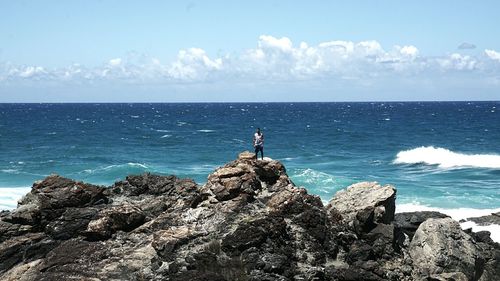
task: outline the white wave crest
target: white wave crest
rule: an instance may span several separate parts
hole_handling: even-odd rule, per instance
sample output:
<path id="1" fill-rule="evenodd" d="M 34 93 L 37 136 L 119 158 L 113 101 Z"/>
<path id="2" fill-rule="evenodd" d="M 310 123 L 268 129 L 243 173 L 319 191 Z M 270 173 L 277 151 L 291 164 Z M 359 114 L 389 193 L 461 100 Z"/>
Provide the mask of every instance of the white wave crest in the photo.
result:
<path id="1" fill-rule="evenodd" d="M 301 169 L 296 171 L 291 177 L 307 184 L 326 185 L 331 185 L 336 183 L 334 176 L 323 172 L 308 168 L 304 169 Z"/>
<path id="2" fill-rule="evenodd" d="M 11 210 L 16 208 L 18 200 L 20 200 L 24 195 L 28 193 L 31 189 L 30 187 L 0 187 L 0 210 Z"/>
<path id="3" fill-rule="evenodd" d="M 139 163 L 137 163 L 130 162 L 126 164 L 129 166 L 136 167 L 140 167 L 146 169 L 150 168 L 145 164 Z"/>
<path id="4" fill-rule="evenodd" d="M 465 154 L 454 152 L 444 148 L 429 146 L 427 147 L 420 147 L 410 150 L 400 151 L 397 155 L 393 163 L 400 164 L 419 164 L 436 165 L 442 168 L 457 168 L 468 167 L 487 168 L 500 169 L 500 155 L 490 154 Z"/>
<path id="5" fill-rule="evenodd" d="M 107 172 L 111 170 L 117 170 L 122 169 L 128 167 L 130 167 L 142 169 L 151 169 L 146 164 L 130 162 L 129 163 L 123 164 L 112 165 L 101 167 L 100 167 L 93 169 L 86 169 L 80 172 L 81 173 L 93 174 L 98 173 Z"/>
<path id="6" fill-rule="evenodd" d="M 445 214 L 449 216 L 456 221 L 465 220 L 468 218 L 478 217 L 490 215 L 490 214 L 500 212 L 500 208 L 492 209 L 485 209 L 463 208 L 449 209 L 425 206 L 417 203 L 406 203 L 402 204 L 397 204 L 396 209 L 396 213 L 408 212 L 425 211 L 434 211 L 439 212 Z M 496 242 L 500 242 L 500 225 L 493 224 L 489 225 L 478 225 L 471 221 L 460 222 L 461 228 L 466 229 L 471 228 L 475 232 L 486 230 L 491 233 L 490 237 Z"/>
<path id="7" fill-rule="evenodd" d="M 1 170 L 0 171 L 2 172 L 12 174 L 19 174 L 20 172 L 16 169 L 3 169 Z"/>

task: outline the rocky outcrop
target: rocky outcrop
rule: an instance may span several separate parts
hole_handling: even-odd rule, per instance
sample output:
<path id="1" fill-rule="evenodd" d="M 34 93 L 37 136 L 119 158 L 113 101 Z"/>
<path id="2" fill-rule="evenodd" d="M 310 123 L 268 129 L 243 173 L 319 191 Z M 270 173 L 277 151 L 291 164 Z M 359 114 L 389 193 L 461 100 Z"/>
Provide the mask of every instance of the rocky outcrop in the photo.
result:
<path id="1" fill-rule="evenodd" d="M 446 218 L 450 216 L 437 212 L 431 211 L 422 211 L 420 212 L 411 212 L 397 213 L 395 214 L 394 225 L 398 228 L 402 230 L 404 234 L 408 236 L 411 241 L 415 233 L 421 224 L 428 219 L 433 218 Z"/>
<path id="2" fill-rule="evenodd" d="M 471 236 L 462 231 L 458 222 L 455 221 L 450 218 L 442 218 L 436 219 L 432 218 L 423 222 L 417 230 L 410 244 L 409 251 L 416 269 L 423 275 L 439 274 L 444 272 L 449 273 L 459 272 L 464 274 L 468 280 L 478 280 L 481 274 L 484 261 L 479 254 L 479 250 L 476 246 Z"/>
<path id="3" fill-rule="evenodd" d="M 337 212 L 341 214 L 344 220 L 348 223 L 359 233 L 367 232 L 374 228 L 379 224 L 389 224 L 394 220 L 396 191 L 392 185 L 381 186 L 375 182 L 361 182 L 350 186 L 343 190 L 339 191 L 329 203 L 327 209 L 331 212 Z"/>
<path id="4" fill-rule="evenodd" d="M 488 225 L 495 224 L 500 225 L 500 212 L 496 212 L 498 213 L 493 213 L 489 215 L 485 216 L 469 218 L 466 219 L 466 221 L 472 221 L 479 225 Z"/>
<path id="5" fill-rule="evenodd" d="M 318 196 L 309 194 L 304 188 L 298 187 L 288 178 L 285 167 L 279 162 L 268 159 L 255 161 L 253 153 L 241 153 L 237 159 L 217 169 L 208 176 L 207 184 L 200 186 L 188 179 L 148 174 L 131 176 L 109 187 L 90 185 L 53 175 L 33 185 L 32 191 L 20 201 L 17 210 L 0 213 L 0 280 L 276 280 L 495 280 L 500 274 L 500 250 L 498 245 L 488 240 L 488 233 L 463 232 L 456 222 L 439 214 L 429 213 L 394 214 L 396 194 L 395 187 L 368 182 L 356 184 L 338 193 L 325 207 Z"/>

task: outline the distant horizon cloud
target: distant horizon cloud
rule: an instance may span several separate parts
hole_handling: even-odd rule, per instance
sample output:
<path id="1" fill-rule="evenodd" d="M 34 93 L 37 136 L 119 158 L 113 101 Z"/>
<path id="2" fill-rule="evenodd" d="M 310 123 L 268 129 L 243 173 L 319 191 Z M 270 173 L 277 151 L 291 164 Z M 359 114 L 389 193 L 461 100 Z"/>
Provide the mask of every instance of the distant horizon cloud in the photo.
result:
<path id="1" fill-rule="evenodd" d="M 256 47 L 243 50 L 236 54 L 225 54 L 211 58 L 204 49 L 196 47 L 179 50 L 175 60 L 168 63 L 162 63 L 156 57 L 144 56 L 127 58 L 115 57 L 97 67 L 87 67 L 83 64 L 74 64 L 64 67 L 50 69 L 40 65 L 17 65 L 7 62 L 0 63 L 0 80 L 5 82 L 28 81 L 41 82 L 46 81 L 67 83 L 73 81 L 81 83 L 96 81 L 117 81 L 129 83 L 139 82 L 180 83 L 192 83 L 226 81 L 292 81 L 336 78 L 349 80 L 369 78 L 373 79 L 389 75 L 405 76 L 424 75 L 428 73 L 468 72 L 483 72 L 496 75 L 500 74 L 500 53 L 491 49 L 486 49 L 483 55 L 474 56 L 461 54 L 456 52 L 439 56 L 426 56 L 414 45 L 395 45 L 385 50 L 378 41 L 373 40 L 356 42 L 339 40 L 326 41 L 313 46 L 305 42 L 295 44 L 287 37 L 276 37 L 269 35 L 260 35 Z M 458 47 L 462 49 L 472 48 L 473 44 L 463 43 Z"/>
<path id="2" fill-rule="evenodd" d="M 413 45 L 397 44 L 385 49 L 377 40 L 355 41 L 333 40 L 325 41 L 312 45 L 306 42 L 295 43 L 287 37 L 277 37 L 269 35 L 260 35 L 254 47 L 244 49 L 236 53 L 224 53 L 214 56 L 202 48 L 195 47 L 178 50 L 176 58 L 168 62 L 163 62 L 156 57 L 133 52 L 125 56 L 115 56 L 97 66 L 88 66 L 79 62 L 63 67 L 52 68 L 41 65 L 17 65 L 10 62 L 0 62 L 0 102 L 11 101 L 125 101 L 152 100 L 199 101 L 204 100 L 233 101 L 254 100 L 258 101 L 315 100 L 378 100 L 382 99 L 405 100 L 433 100 L 474 99 L 500 99 L 498 92 L 500 85 L 500 52 L 491 49 L 472 55 L 454 52 L 436 56 L 426 55 Z"/>
<path id="3" fill-rule="evenodd" d="M 497 52 L 493 50 L 486 49 L 485 52 L 485 53 L 490 59 L 500 62 L 500 52 Z"/>
<path id="4" fill-rule="evenodd" d="M 471 43 L 465 42 L 461 43 L 457 48 L 460 50 L 467 50 L 476 49 L 476 45 Z"/>

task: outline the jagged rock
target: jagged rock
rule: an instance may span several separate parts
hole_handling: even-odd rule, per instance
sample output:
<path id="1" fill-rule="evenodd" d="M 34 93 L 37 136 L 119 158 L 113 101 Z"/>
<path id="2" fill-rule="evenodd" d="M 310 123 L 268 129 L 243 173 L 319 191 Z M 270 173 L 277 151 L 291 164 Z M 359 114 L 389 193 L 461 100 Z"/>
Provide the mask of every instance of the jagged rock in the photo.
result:
<path id="1" fill-rule="evenodd" d="M 396 190 L 393 186 L 389 185 L 382 186 L 375 182 L 364 182 L 350 185 L 347 189 L 339 191 L 329 203 L 326 209 L 336 209 L 341 214 L 342 218 L 348 222 L 358 233 L 368 232 L 372 229 L 379 223 L 389 224 L 394 220 Z"/>
<path id="2" fill-rule="evenodd" d="M 89 222 L 97 216 L 98 210 L 97 208 L 67 208 L 61 215 L 60 217 L 48 223 L 45 229 L 46 233 L 55 239 L 69 239 L 76 236 L 85 234 Z"/>
<path id="3" fill-rule="evenodd" d="M 173 252 L 178 248 L 178 246 L 188 242 L 188 240 L 195 236 L 192 229 L 188 227 L 184 226 L 174 227 L 166 230 L 162 230 L 155 233 L 153 238 L 152 245 L 159 255 L 167 259 L 171 258 L 173 256 Z"/>
<path id="4" fill-rule="evenodd" d="M 470 280 L 477 280 L 482 273 L 484 260 L 479 255 L 478 249 L 471 237 L 464 232 L 460 227 L 459 223 L 449 218 L 444 218 L 436 219 L 432 218 L 423 222 L 416 231 L 409 247 L 409 252 L 412 258 L 418 273 L 424 276 L 430 276 L 434 274 L 460 272 L 464 274 Z"/>
<path id="5" fill-rule="evenodd" d="M 500 212 L 496 212 L 498 213 L 493 213 L 489 215 L 480 217 L 477 217 L 467 218 L 466 221 L 472 221 L 479 225 L 488 225 L 495 224 L 500 225 Z"/>
<path id="6" fill-rule="evenodd" d="M 410 240 L 412 239 L 415 232 L 421 224 L 425 221 L 430 218 L 445 218 L 450 216 L 438 212 L 428 211 L 422 211 L 420 212 L 411 212 L 397 213 L 395 214 L 394 223 L 395 226 L 400 229 L 407 235 L 408 235 Z"/>
<path id="7" fill-rule="evenodd" d="M 282 217 L 267 217 L 265 218 L 242 223 L 232 232 L 227 234 L 222 241 L 221 248 L 230 251 L 243 251 L 248 248 L 261 245 L 268 239 L 274 239 L 286 237 L 286 224 Z"/>
<path id="8" fill-rule="evenodd" d="M 257 175 L 249 164 L 241 163 L 235 163 L 234 165 L 226 166 L 218 169 L 208 177 L 207 187 L 211 190 L 217 200 L 222 201 L 233 199 L 243 193 L 251 196 L 255 195 L 254 190 L 260 189 L 261 185 L 257 178 Z"/>
<path id="9" fill-rule="evenodd" d="M 39 226 L 38 230 L 43 230 L 46 224 L 58 217 L 64 212 L 66 208 L 75 207 L 86 207 L 100 204 L 107 203 L 107 198 L 103 193 L 105 188 L 80 182 L 78 182 L 55 175 L 51 175 L 41 181 L 34 184 L 30 193 L 24 196 L 19 202 L 19 207 L 8 215 L 2 218 L 3 221 L 19 224 L 26 224 Z"/>
<path id="10" fill-rule="evenodd" d="M 88 237 L 92 239 L 101 239 L 110 237 L 114 233 L 119 230 L 130 231 L 142 224 L 145 220 L 145 216 L 139 208 L 128 204 L 123 204 L 118 206 L 114 206 L 103 210 L 98 213 L 93 220 L 88 222 L 85 234 Z"/>
<path id="11" fill-rule="evenodd" d="M 29 225 L 18 224 L 6 222 L 7 221 L 1 221 L 0 219 L 0 242 L 2 242 L 12 237 L 17 236 L 23 235 L 30 232 L 33 232 L 33 226 Z"/>
<path id="12" fill-rule="evenodd" d="M 383 186 L 373 183 L 356 184 L 341 192 L 325 207 L 319 197 L 308 193 L 305 188 L 297 187 L 289 178 L 283 165 L 271 159 L 255 160 L 253 153 L 247 152 L 209 175 L 206 185 L 200 186 L 191 180 L 150 174 L 132 175 L 107 188 L 78 182 L 53 175 L 35 184 L 15 211 L 0 212 L 0 280 L 181 280 L 262 281 L 315 280 L 319 281 L 366 280 L 408 281 L 423 277 L 427 280 L 460 280 L 464 275 L 471 280 L 495 280 L 500 274 L 500 245 L 492 242 L 486 233 L 466 233 L 450 223 L 434 229 L 427 226 L 434 215 L 424 214 L 398 215 L 393 223 L 395 190 L 392 186 Z M 403 231 L 416 233 L 411 246 L 399 242 Z M 470 269 L 471 252 L 475 252 L 473 268 Z M 429 251 L 437 258 L 421 257 Z"/>
<path id="13" fill-rule="evenodd" d="M 427 278 L 427 280 L 432 281 L 469 281 L 469 280 L 466 275 L 461 272 L 453 272 L 451 273 L 446 273 L 438 274 L 434 274 Z"/>
<path id="14" fill-rule="evenodd" d="M 288 180 L 284 166 L 280 162 L 271 160 L 254 160 L 254 157 L 249 158 L 249 152 L 240 154 L 239 159 L 219 168 L 213 173 L 209 175 L 206 186 L 218 201 L 226 201 L 237 197 L 241 195 L 247 196 L 251 201 L 255 194 L 264 187 L 272 186 L 280 180 L 280 187 L 292 182 Z M 287 179 L 280 178 L 285 175 Z"/>

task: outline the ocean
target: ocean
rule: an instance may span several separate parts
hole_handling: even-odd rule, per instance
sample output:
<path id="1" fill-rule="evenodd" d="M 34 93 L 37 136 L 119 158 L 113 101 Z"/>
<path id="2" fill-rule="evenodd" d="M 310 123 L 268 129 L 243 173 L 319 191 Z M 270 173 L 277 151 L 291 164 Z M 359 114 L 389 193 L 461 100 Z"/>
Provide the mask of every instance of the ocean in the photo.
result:
<path id="1" fill-rule="evenodd" d="M 125 104 L 0 104 L 0 209 L 14 209 L 17 200 L 28 191 L 33 182 L 53 173 L 96 184 L 110 185 L 128 175 L 147 172 L 192 178 L 202 185 L 211 171 L 237 157 L 238 153 L 252 149 L 252 136 L 257 127 L 261 128 L 265 136 L 265 156 L 282 161 L 295 184 L 305 187 L 310 193 L 317 194 L 326 202 L 339 190 L 359 181 L 373 181 L 397 186 L 397 211 L 430 209 L 443 210 L 457 218 L 500 211 L 500 102 L 379 102 L 347 103 L 173 103 Z"/>

